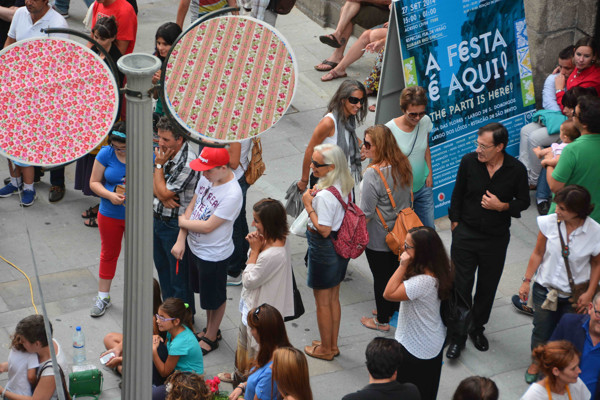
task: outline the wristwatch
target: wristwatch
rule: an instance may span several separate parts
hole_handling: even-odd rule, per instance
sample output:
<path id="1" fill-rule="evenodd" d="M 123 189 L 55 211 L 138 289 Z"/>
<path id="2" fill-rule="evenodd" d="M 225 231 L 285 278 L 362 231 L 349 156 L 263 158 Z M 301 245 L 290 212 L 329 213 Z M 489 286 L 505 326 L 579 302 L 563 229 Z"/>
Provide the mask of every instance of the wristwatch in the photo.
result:
<path id="1" fill-rule="evenodd" d="M 162 169 L 163 167 L 163 165 L 161 164 L 156 164 L 155 167 L 157 169 Z"/>
<path id="2" fill-rule="evenodd" d="M 522 281 L 525 282 L 530 283 L 531 281 L 531 279 L 524 277 L 523 276 Z"/>

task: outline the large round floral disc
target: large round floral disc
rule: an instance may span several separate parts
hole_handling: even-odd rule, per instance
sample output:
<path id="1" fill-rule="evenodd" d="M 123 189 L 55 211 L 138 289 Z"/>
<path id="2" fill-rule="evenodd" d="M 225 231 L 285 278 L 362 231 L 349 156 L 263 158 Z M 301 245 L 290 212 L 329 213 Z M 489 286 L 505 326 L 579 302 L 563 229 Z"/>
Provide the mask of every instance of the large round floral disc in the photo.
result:
<path id="1" fill-rule="evenodd" d="M 74 161 L 94 149 L 108 133 L 117 115 L 119 92 L 113 74 L 103 60 L 85 46 L 71 40 L 55 38 L 37 38 L 18 42 L 0 51 L 0 154 L 19 162 L 41 166 L 54 166 Z"/>
<path id="2" fill-rule="evenodd" d="M 296 85 L 297 73 L 296 60 L 284 37 L 270 25 L 249 17 L 227 16 L 213 18 L 192 27 L 175 45 L 167 61 L 165 76 L 164 93 L 168 109 L 183 127 L 194 136 L 221 141 L 237 141 L 259 135 L 273 126 L 284 114 L 291 103 Z"/>

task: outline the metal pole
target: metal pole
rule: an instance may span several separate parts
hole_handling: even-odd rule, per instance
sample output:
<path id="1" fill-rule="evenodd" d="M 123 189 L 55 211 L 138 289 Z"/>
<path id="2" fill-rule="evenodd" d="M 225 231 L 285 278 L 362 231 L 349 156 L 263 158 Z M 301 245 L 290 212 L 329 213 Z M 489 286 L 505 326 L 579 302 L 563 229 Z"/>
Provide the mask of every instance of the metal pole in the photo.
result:
<path id="1" fill-rule="evenodd" d="M 153 225 L 152 202 L 153 198 L 152 181 L 153 165 L 152 148 L 152 112 L 149 91 L 152 87 L 152 76 L 161 66 L 160 59 L 150 55 L 137 53 L 121 57 L 116 64 L 127 77 L 126 94 L 127 116 L 126 120 L 127 138 L 126 206 L 125 253 L 124 325 L 124 354 L 122 398 L 128 400 L 151 399 L 152 338 L 153 254 Z"/>

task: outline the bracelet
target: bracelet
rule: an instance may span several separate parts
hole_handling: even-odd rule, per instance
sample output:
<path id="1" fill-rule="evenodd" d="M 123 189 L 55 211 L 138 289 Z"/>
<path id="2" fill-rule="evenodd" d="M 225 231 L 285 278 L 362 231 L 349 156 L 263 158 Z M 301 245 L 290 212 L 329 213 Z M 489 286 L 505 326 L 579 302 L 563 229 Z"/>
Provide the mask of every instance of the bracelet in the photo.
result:
<path id="1" fill-rule="evenodd" d="M 531 279 L 524 277 L 522 279 L 523 282 L 530 283 L 531 281 Z"/>
<path id="2" fill-rule="evenodd" d="M 240 384 L 236 387 L 239 388 L 240 388 L 242 392 L 242 394 L 245 393 L 245 386 L 242 385 L 244 384 Z"/>
<path id="3" fill-rule="evenodd" d="M 309 213 L 308 211 L 308 215 L 309 217 L 311 213 L 317 213 L 313 210 L 312 209 Z"/>
<path id="4" fill-rule="evenodd" d="M 308 183 L 308 179 L 301 179 L 300 182 Z"/>

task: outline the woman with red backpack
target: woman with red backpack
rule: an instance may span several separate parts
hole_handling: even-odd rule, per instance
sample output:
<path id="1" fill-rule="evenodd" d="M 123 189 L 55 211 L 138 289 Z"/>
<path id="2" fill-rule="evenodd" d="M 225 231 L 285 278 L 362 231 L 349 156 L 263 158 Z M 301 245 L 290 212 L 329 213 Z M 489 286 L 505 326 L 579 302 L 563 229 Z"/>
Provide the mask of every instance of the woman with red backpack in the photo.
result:
<path id="1" fill-rule="evenodd" d="M 303 350 L 309 356 L 329 361 L 340 353 L 337 344 L 341 315 L 341 308 L 339 300 L 340 283 L 344 279 L 349 259 L 341 257 L 335 250 L 332 237 L 336 236 L 344 218 L 345 208 L 337 197 L 336 193 L 346 205 L 355 182 L 350 172 L 347 159 L 342 149 L 335 144 L 322 144 L 315 147 L 312 155 L 311 166 L 313 175 L 319 179 L 314 188 L 305 192 L 303 196 L 303 202 L 309 218 L 306 235 L 308 242 L 308 270 L 307 285 L 313 289 L 316 304 L 317 320 L 321 341 L 315 341 Z"/>

